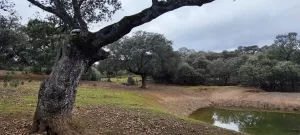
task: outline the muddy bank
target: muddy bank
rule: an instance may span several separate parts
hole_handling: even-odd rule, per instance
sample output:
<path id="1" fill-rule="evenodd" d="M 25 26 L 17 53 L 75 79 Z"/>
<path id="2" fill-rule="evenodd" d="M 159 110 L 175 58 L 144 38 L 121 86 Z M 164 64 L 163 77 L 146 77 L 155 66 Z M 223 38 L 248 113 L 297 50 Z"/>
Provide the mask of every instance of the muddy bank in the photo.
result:
<path id="1" fill-rule="evenodd" d="M 266 92 L 252 88 L 232 87 L 221 87 L 217 88 L 203 88 L 196 90 L 182 90 L 178 89 L 168 90 L 164 90 L 147 92 L 147 94 L 150 94 L 158 98 L 161 106 L 172 113 L 186 116 L 190 114 L 194 111 L 200 108 L 211 107 L 233 107 L 250 108 L 271 110 L 282 111 L 300 111 L 300 93 L 294 93 Z"/>

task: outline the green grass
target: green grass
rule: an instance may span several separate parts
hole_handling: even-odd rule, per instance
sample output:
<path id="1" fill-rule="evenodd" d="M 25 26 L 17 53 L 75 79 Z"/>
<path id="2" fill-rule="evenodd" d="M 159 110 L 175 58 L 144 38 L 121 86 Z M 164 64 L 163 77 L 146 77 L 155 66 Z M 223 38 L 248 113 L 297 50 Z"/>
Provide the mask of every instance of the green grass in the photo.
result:
<path id="1" fill-rule="evenodd" d="M 87 87 L 80 87 L 77 89 L 77 93 L 75 105 L 76 107 L 80 107 L 82 108 L 90 106 L 108 105 L 112 105 L 117 106 L 124 108 L 139 108 L 146 109 L 158 115 L 163 114 L 170 114 L 158 107 L 158 102 L 156 98 L 152 96 L 144 94 L 139 91 L 123 90 L 117 90 L 97 88 L 90 86 Z M 6 97 L 4 98 L 0 98 L 0 113 L 7 114 L 33 114 L 36 107 L 37 101 L 37 96 L 40 85 L 40 82 L 32 81 L 34 82 L 27 82 L 26 81 L 24 85 L 20 85 L 16 88 L 12 88 L 8 87 L 4 88 L 0 82 L 0 97 Z M 124 79 L 119 81 L 127 81 L 127 78 L 123 78 Z"/>
<path id="2" fill-rule="evenodd" d="M 123 78 L 111 78 L 112 83 L 113 82 L 126 83 L 127 82 L 127 78 L 125 77 L 121 77 Z"/>
<path id="3" fill-rule="evenodd" d="M 16 114 L 20 113 L 24 113 L 33 112 L 35 108 L 36 107 L 30 106 L 15 106 L 8 104 L 0 104 L 0 110 L 1 110 L 0 112 L 5 113 Z"/>
<path id="4" fill-rule="evenodd" d="M 123 77 L 119 78 L 121 77 L 117 77 L 115 78 L 111 78 L 111 81 L 114 82 L 123 83 L 127 83 L 127 77 Z M 139 76 L 134 76 L 133 79 L 136 80 L 141 80 L 141 77 Z"/>
<path id="5" fill-rule="evenodd" d="M 77 94 L 75 106 L 79 107 L 83 107 L 91 105 L 115 105 L 123 107 L 128 107 L 149 108 L 155 106 L 155 101 L 152 97 L 148 96 L 142 94 L 137 91 L 108 90 L 92 88 L 86 87 L 88 88 L 82 88 L 78 87 Z M 25 82 L 25 85 L 20 85 L 16 88 L 12 88 L 8 87 L 4 88 L 0 82 L 0 97 L 3 96 L 0 99 L 0 112 L 9 112 L 9 113 L 13 112 L 20 113 L 18 112 L 30 111 L 28 112 L 34 111 L 37 101 L 37 95 L 40 83 L 41 82 Z M 124 81 L 125 79 L 118 81 Z"/>
<path id="6" fill-rule="evenodd" d="M 0 85 L 0 112 L 3 113 L 10 113 L 8 114 L 15 113 L 32 113 L 34 110 L 36 105 L 37 97 L 37 90 L 38 92 L 40 82 L 32 82 L 24 81 L 24 85 L 22 85 L 20 84 L 17 88 L 8 86 L 6 87 L 3 86 L 3 82 L 1 80 Z"/>
<path id="7" fill-rule="evenodd" d="M 147 108 L 151 110 L 159 112 L 160 111 L 159 109 L 154 107 L 155 101 L 152 101 L 151 105 L 148 101 L 152 98 L 138 93 L 139 92 L 127 91 L 107 90 L 97 89 L 83 88 L 79 88 L 77 94 L 75 106 L 78 107 L 94 106 L 103 105 L 115 105 L 126 108 Z M 20 95 L 13 97 L 13 96 L 8 98 L 4 100 L 0 100 L 0 112 L 5 113 L 16 113 L 14 114 L 26 112 L 27 113 L 33 113 L 34 110 L 37 102 L 37 99 L 36 95 Z"/>
<path id="8" fill-rule="evenodd" d="M 37 96 L 26 96 L 22 98 L 23 102 L 26 104 L 36 104 L 37 102 Z"/>
<path id="9" fill-rule="evenodd" d="M 20 98 L 12 98 L 13 97 L 4 100 L 0 100 L 0 112 L 7 113 L 24 113 L 33 112 L 35 108 L 36 104 L 36 98 L 32 97 Z"/>
<path id="10" fill-rule="evenodd" d="M 144 106 L 147 101 L 146 96 L 144 96 L 138 93 L 139 92 L 127 91 L 118 91 L 97 89 L 79 88 L 77 92 L 76 103 L 75 105 L 81 107 L 83 107 L 87 105 L 118 105 L 124 107 L 140 107 Z"/>

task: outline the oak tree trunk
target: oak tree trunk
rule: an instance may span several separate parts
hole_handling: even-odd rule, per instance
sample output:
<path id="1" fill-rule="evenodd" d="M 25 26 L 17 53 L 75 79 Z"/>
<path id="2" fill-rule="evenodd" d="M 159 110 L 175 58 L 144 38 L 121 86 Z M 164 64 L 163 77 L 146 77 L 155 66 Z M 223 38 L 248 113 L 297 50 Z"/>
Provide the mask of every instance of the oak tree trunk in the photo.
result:
<path id="1" fill-rule="evenodd" d="M 147 77 L 144 75 L 142 75 L 142 84 L 141 88 L 146 89 L 146 85 Z"/>
<path id="2" fill-rule="evenodd" d="M 71 117 L 71 113 L 73 108 L 73 104 L 75 103 L 76 91 L 77 86 L 81 76 L 88 67 L 87 59 L 86 61 L 84 58 L 79 57 L 75 57 L 63 56 L 57 63 L 54 67 L 52 72 L 46 80 L 41 84 L 38 96 L 38 102 L 34 118 L 34 121 L 32 130 L 33 132 L 42 131 L 40 132 L 46 131 L 51 134 L 71 134 L 68 125 L 68 123 Z"/>
<path id="3" fill-rule="evenodd" d="M 108 54 L 102 50 L 98 51 L 85 52 L 77 46 L 70 40 L 70 43 L 67 43 L 67 47 L 63 45 L 60 54 L 59 59 L 52 69 L 52 73 L 41 83 L 40 89 L 38 95 L 38 101 L 34 117 L 31 133 L 39 133 L 46 132 L 51 135 L 72 135 L 77 133 L 71 130 L 69 124 L 72 115 L 73 106 L 75 102 L 76 94 L 76 89 L 82 74 L 95 62 L 107 58 Z"/>
<path id="4" fill-rule="evenodd" d="M 108 72 L 107 74 L 107 78 L 108 78 L 107 82 L 113 82 L 111 80 L 111 76 Z"/>

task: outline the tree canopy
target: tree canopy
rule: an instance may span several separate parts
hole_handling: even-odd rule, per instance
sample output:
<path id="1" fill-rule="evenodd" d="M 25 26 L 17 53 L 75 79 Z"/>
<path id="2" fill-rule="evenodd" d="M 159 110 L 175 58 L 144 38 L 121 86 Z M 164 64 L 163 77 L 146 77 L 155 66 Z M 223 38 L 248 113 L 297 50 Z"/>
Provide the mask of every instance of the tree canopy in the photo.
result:
<path id="1" fill-rule="evenodd" d="M 146 78 L 154 72 L 162 69 L 166 65 L 161 65 L 165 59 L 164 55 L 171 48 L 172 42 L 166 39 L 163 35 L 154 33 L 139 31 L 134 33 L 132 37 L 125 37 L 118 41 L 108 46 L 111 53 L 111 57 L 114 61 L 114 63 L 121 63 L 122 67 L 131 72 L 138 75 L 141 75 L 143 84 L 142 87 L 145 88 L 146 86 Z"/>

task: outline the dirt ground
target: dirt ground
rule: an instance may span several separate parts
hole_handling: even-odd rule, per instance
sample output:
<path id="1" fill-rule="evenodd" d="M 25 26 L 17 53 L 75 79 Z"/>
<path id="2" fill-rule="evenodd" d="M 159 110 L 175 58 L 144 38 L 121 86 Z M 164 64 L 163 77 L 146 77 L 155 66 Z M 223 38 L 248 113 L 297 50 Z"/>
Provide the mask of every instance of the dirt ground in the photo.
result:
<path id="1" fill-rule="evenodd" d="M 300 111 L 300 93 L 292 93 L 270 92 L 266 92 L 253 88 L 245 88 L 236 86 L 218 87 L 207 87 L 203 86 L 195 89 L 189 90 L 181 89 L 177 87 L 173 87 L 173 89 L 167 89 L 162 88 L 161 90 L 153 90 L 145 91 L 146 94 L 152 95 L 158 98 L 163 108 L 165 108 L 169 111 L 173 113 L 186 116 L 190 114 L 194 111 L 200 108 L 209 107 L 235 107 L 248 108 L 269 110 L 284 111 Z"/>
<path id="2" fill-rule="evenodd" d="M 147 90 L 144 90 L 134 86 L 124 86 L 120 84 L 116 83 L 101 83 L 94 87 L 107 88 L 112 88 L 116 90 L 124 90 L 137 91 L 141 93 L 146 95 L 150 95 L 156 98 L 159 103 L 160 107 L 170 112 L 175 114 L 188 116 L 190 114 L 200 108 L 211 107 L 237 107 L 254 109 L 258 109 L 278 111 L 293 111 L 300 112 L 300 93 L 293 93 L 271 92 L 266 92 L 262 90 L 254 88 L 249 87 L 229 86 L 186 86 L 166 85 L 149 83 Z M 94 83 L 92 82 L 84 82 L 83 86 Z"/>
<path id="3" fill-rule="evenodd" d="M 82 109 L 75 109 L 73 114 L 74 114 L 75 121 L 73 121 L 74 129 L 78 129 L 79 133 L 85 135 L 162 135 L 160 134 L 169 135 L 233 135 L 238 135 L 243 134 L 235 132 L 212 126 L 208 124 L 197 122 L 191 122 L 179 119 L 171 115 L 164 115 L 152 113 L 149 111 L 141 109 L 126 109 L 118 107 L 112 106 L 101 106 L 97 107 L 89 107 Z M 31 123 L 31 116 L 29 113 L 27 118 L 13 119 L 10 117 L 0 117 L 1 122 L 0 131 L 0 135 L 25 135 L 29 134 L 30 127 Z"/>

